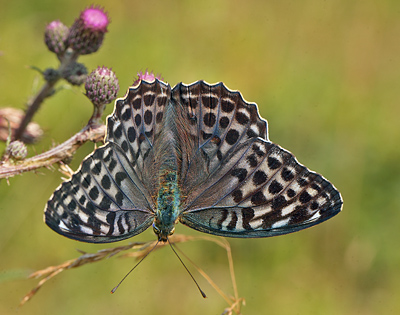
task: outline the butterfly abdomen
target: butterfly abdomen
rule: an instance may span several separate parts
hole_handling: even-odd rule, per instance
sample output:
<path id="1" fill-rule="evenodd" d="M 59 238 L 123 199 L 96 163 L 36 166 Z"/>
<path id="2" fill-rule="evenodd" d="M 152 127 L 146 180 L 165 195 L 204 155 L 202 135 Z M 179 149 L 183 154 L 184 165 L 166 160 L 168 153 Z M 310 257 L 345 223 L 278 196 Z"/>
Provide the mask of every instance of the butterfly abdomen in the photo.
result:
<path id="1" fill-rule="evenodd" d="M 156 217 L 155 221 L 153 225 L 155 233 L 157 234 L 160 240 L 166 241 L 167 237 L 173 233 L 174 231 L 175 224 L 179 215 L 180 195 L 180 188 L 179 190 L 177 171 L 165 170 L 160 173 L 159 188 L 156 209 Z"/>

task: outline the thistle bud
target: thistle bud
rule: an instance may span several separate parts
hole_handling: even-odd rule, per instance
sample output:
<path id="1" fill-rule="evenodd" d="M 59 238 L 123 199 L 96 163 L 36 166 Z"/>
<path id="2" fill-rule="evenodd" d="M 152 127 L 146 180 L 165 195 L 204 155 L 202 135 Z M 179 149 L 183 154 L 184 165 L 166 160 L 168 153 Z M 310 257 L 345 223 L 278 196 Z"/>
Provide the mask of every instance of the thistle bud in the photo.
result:
<path id="1" fill-rule="evenodd" d="M 86 80 L 88 72 L 86 66 L 83 64 L 77 62 L 73 62 L 69 64 L 68 64 L 62 73 L 63 78 L 67 80 L 70 84 L 75 85 L 79 85 L 83 84 Z"/>
<path id="2" fill-rule="evenodd" d="M 115 99 L 119 90 L 118 80 L 115 74 L 110 68 L 104 67 L 99 67 L 90 73 L 86 80 L 85 87 L 86 91 L 86 95 L 92 102 L 95 106 L 100 107 L 104 105 L 109 103 Z"/>
<path id="3" fill-rule="evenodd" d="M 144 73 L 141 71 L 137 73 L 138 77 L 134 82 L 133 84 L 134 86 L 140 83 L 141 80 L 143 80 L 151 83 L 155 81 L 155 79 L 163 80 L 163 77 L 162 79 L 161 74 L 154 75 L 153 72 L 151 72 L 149 73 L 147 69 L 146 70 Z"/>
<path id="4" fill-rule="evenodd" d="M 81 12 L 80 16 L 71 27 L 69 31 L 69 35 L 67 39 L 67 46 L 73 48 L 76 53 L 83 55 L 95 52 L 100 48 L 109 23 L 109 18 L 102 8 L 92 6 Z"/>
<path id="5" fill-rule="evenodd" d="M 16 141 L 12 141 L 7 147 L 6 149 L 6 153 L 11 157 L 17 160 L 19 160 L 24 159 L 27 155 L 27 148 L 25 144 L 21 141 L 17 140 Z"/>
<path id="6" fill-rule="evenodd" d="M 47 46 L 49 50 L 57 54 L 57 55 L 61 55 L 65 50 L 66 48 L 65 43 L 68 36 L 69 31 L 68 27 L 58 20 L 57 20 L 48 24 L 45 30 L 44 39 Z"/>
<path id="7" fill-rule="evenodd" d="M 49 82 L 54 82 L 58 80 L 60 76 L 58 71 L 57 70 L 52 68 L 48 68 L 43 72 L 43 76 L 46 81 Z"/>

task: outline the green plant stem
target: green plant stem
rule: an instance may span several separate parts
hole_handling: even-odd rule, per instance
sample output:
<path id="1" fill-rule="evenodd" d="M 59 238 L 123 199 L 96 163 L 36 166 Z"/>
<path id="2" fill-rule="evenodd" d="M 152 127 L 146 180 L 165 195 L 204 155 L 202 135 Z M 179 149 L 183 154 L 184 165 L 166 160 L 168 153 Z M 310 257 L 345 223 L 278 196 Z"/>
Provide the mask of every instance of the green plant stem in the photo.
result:
<path id="1" fill-rule="evenodd" d="M 46 98 L 50 95 L 55 85 L 61 77 L 51 82 L 47 81 L 42 88 L 38 93 L 28 104 L 27 109 L 23 118 L 18 128 L 15 133 L 14 140 L 20 140 L 27 126 L 32 119 L 35 113 L 37 112 L 44 100 Z M 75 53 L 72 49 L 67 49 L 62 58 L 61 57 L 61 62 L 59 67 L 57 71 L 61 74 L 66 67 L 73 62 L 75 62 L 79 55 Z"/>

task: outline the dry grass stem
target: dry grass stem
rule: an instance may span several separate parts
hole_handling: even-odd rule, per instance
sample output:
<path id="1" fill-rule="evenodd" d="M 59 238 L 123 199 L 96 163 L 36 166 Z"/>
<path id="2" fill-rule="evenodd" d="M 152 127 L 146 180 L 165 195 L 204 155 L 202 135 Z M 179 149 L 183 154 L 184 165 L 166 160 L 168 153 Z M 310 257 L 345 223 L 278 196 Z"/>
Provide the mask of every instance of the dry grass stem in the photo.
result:
<path id="1" fill-rule="evenodd" d="M 49 280 L 65 270 L 82 266 L 83 265 L 100 261 L 104 259 L 110 258 L 124 251 L 131 250 L 136 250 L 135 252 L 123 254 L 121 257 L 133 257 L 140 259 L 145 256 L 148 252 L 156 243 L 156 241 L 151 241 L 147 242 L 135 242 L 128 245 L 99 250 L 95 253 L 88 253 L 78 250 L 82 255 L 78 258 L 69 260 L 57 266 L 51 266 L 33 273 L 28 278 L 44 278 L 40 280 L 36 287 L 22 298 L 20 305 L 23 305 L 32 298 L 43 285 Z M 223 314 L 231 315 L 233 312 L 240 315 L 240 308 L 245 302 L 243 298 L 239 298 L 234 272 L 230 245 L 224 238 L 214 238 L 206 236 L 201 236 L 197 237 L 181 235 L 174 235 L 170 240 L 173 244 L 199 240 L 204 240 L 213 242 L 226 250 L 228 259 L 230 274 L 233 288 L 234 296 L 229 296 L 222 291 L 203 270 L 199 267 L 191 260 L 178 248 L 179 252 L 187 259 L 210 284 L 227 303 L 230 306 L 224 310 Z M 161 249 L 169 243 L 159 243 L 155 250 Z"/>

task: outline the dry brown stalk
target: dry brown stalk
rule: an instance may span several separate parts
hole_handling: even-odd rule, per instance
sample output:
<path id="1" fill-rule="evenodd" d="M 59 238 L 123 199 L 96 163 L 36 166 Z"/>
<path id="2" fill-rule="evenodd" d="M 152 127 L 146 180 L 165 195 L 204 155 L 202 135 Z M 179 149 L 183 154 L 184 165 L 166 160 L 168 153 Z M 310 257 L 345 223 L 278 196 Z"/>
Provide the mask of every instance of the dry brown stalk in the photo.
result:
<path id="1" fill-rule="evenodd" d="M 71 157 L 76 150 L 87 141 L 100 142 L 104 140 L 106 129 L 105 125 L 86 125 L 83 129 L 63 143 L 43 153 L 21 161 L 19 162 L 15 162 L 11 160 L 7 160 L 0 162 L 0 178 L 8 178 L 28 171 L 32 171 L 44 167 L 49 167 L 54 164 L 62 161 Z"/>
<path id="2" fill-rule="evenodd" d="M 127 253 L 119 257 L 133 257 L 140 259 L 148 254 L 149 250 L 156 244 L 156 241 L 151 241 L 147 242 L 136 242 L 123 246 L 99 250 L 97 253 L 88 253 L 80 251 L 83 254 L 77 258 L 69 260 L 57 266 L 51 266 L 33 273 L 28 278 L 44 278 L 39 281 L 38 285 L 22 298 L 20 305 L 21 306 L 31 299 L 46 282 L 60 273 L 65 270 L 79 267 L 86 264 L 100 261 L 116 255 L 128 250 L 136 249 L 138 251 L 131 253 Z M 238 294 L 234 272 L 230 245 L 224 238 L 214 238 L 206 236 L 201 236 L 197 237 L 181 235 L 174 235 L 169 239 L 173 244 L 191 241 L 202 240 L 213 242 L 227 251 L 227 255 L 234 294 L 234 296 L 230 296 L 224 293 L 212 280 L 206 273 L 178 249 L 194 266 L 198 271 L 210 284 L 227 303 L 229 306 L 223 310 L 223 314 L 231 315 L 232 313 L 240 314 L 241 305 L 245 305 L 245 300 L 239 297 Z M 156 250 L 168 245 L 168 243 L 158 243 Z"/>

